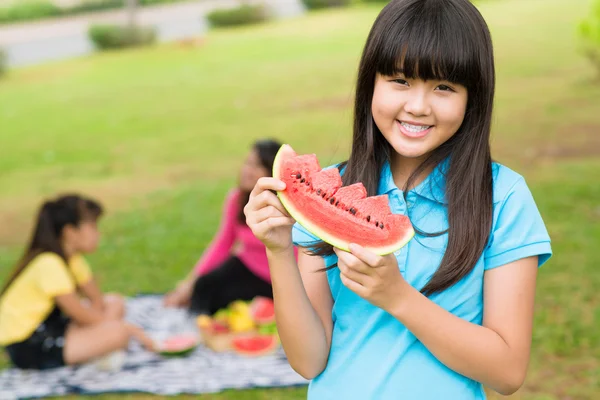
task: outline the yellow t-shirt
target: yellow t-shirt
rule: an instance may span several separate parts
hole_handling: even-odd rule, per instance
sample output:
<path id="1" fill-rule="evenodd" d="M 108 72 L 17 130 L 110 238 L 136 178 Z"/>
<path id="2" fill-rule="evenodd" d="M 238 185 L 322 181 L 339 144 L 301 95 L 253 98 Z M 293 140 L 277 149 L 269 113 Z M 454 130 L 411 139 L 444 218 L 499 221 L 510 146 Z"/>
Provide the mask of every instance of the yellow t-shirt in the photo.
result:
<path id="1" fill-rule="evenodd" d="M 0 299 L 0 347 L 26 340 L 48 316 L 55 306 L 55 297 L 73 292 L 77 289 L 73 277 L 79 286 L 88 282 L 92 276 L 90 267 L 82 256 L 75 256 L 71 258 L 68 267 L 63 259 L 54 253 L 46 252 L 35 257 L 25 268 L 10 286 Z"/>

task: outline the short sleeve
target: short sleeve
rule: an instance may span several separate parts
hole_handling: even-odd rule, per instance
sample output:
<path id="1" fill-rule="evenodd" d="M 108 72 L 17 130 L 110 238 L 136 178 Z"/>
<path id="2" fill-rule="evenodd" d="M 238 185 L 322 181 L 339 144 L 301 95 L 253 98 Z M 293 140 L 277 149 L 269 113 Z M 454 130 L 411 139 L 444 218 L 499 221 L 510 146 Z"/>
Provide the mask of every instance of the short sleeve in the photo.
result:
<path id="1" fill-rule="evenodd" d="M 73 274 L 78 284 L 79 285 L 83 285 L 87 283 L 91 280 L 92 276 L 91 268 L 87 262 L 84 257 L 79 255 L 74 257 L 70 261 L 70 267 Z"/>
<path id="2" fill-rule="evenodd" d="M 52 254 L 45 254 L 38 257 L 34 262 L 36 263 L 35 268 L 37 276 L 38 285 L 44 294 L 49 297 L 54 297 L 74 292 L 75 290 L 75 285 L 72 277 L 67 269 L 67 265 L 59 256 Z"/>
<path id="3" fill-rule="evenodd" d="M 544 264 L 552 255 L 549 235 L 532 195 L 523 178 L 521 176 L 508 192 L 502 201 L 495 205 L 493 224 L 490 239 L 484 253 L 485 269 L 492 269 L 523 258 L 533 256 L 538 256 L 538 266 Z"/>
<path id="4" fill-rule="evenodd" d="M 297 222 L 293 225 L 292 234 L 292 240 L 294 245 L 302 247 L 309 248 L 313 245 L 319 241 L 319 239 L 300 224 Z"/>

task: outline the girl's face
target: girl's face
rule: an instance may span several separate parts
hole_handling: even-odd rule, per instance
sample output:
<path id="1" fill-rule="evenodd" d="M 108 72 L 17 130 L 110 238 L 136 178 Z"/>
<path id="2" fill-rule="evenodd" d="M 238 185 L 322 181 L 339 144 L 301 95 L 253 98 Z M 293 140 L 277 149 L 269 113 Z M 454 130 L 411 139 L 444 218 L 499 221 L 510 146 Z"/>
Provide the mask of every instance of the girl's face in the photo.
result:
<path id="1" fill-rule="evenodd" d="M 421 162 L 431 152 L 452 137 L 459 130 L 465 115 L 468 95 L 466 87 L 448 82 L 438 81 L 426 81 L 419 79 L 409 79 L 401 75 L 389 77 L 378 74 L 376 80 L 372 104 L 372 112 L 374 120 L 379 129 L 398 155 L 403 158 L 415 159 Z"/>
<path id="2" fill-rule="evenodd" d="M 242 167 L 240 174 L 240 189 L 244 191 L 251 191 L 261 177 L 265 177 L 270 175 L 270 173 L 262 164 L 259 157 L 257 152 L 253 149 L 248 155 Z"/>
<path id="3" fill-rule="evenodd" d="M 99 243 L 100 235 L 97 225 L 97 222 L 93 220 L 83 220 L 78 226 L 74 227 L 70 225 L 64 228 L 63 233 L 69 247 L 76 253 L 92 253 L 96 250 Z"/>

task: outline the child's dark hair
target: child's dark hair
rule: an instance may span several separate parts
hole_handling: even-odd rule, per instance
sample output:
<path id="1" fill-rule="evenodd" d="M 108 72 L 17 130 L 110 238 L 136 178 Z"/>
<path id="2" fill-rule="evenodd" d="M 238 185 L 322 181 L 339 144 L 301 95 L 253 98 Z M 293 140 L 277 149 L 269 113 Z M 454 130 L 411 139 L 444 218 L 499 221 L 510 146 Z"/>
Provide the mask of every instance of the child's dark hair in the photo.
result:
<path id="1" fill-rule="evenodd" d="M 453 137 L 432 152 L 410 177 L 403 190 L 405 196 L 418 175 L 448 159 L 448 166 L 443 172 L 445 176 L 445 198 L 440 200 L 447 204 L 448 228 L 445 232 L 428 233 L 415 229 L 419 235 L 432 236 L 448 234 L 448 245 L 440 266 L 429 282 L 421 291 L 427 295 L 442 291 L 455 284 L 471 271 L 480 257 L 487 243 L 492 223 L 492 172 L 489 140 L 495 84 L 494 58 L 490 33 L 485 22 L 475 6 L 467 0 L 392 0 L 379 14 L 369 35 L 360 61 L 355 98 L 353 144 L 349 160 L 339 168 L 344 168 L 343 179 L 344 186 L 361 181 L 365 186 L 369 196 L 377 194 L 380 172 L 386 162 L 391 162 L 393 151 L 373 120 L 371 106 L 377 73 L 383 76 L 397 76 L 400 72 L 410 79 L 445 80 L 465 86 L 468 92 L 467 110 L 462 125 Z M 312 253 L 323 256 L 333 254 L 331 246 L 321 242 L 312 247 Z"/>
<path id="2" fill-rule="evenodd" d="M 269 176 L 271 176 L 275 157 L 282 144 L 276 140 L 272 139 L 262 139 L 264 140 L 259 140 L 253 143 L 252 149 L 257 152 L 258 157 L 262 166 L 269 172 Z M 240 196 L 240 210 L 238 214 L 238 219 L 241 223 L 246 224 L 246 218 L 243 209 L 249 200 L 250 192 L 243 191 Z"/>
<path id="3" fill-rule="evenodd" d="M 59 256 L 67 263 L 68 261 L 61 244 L 61 239 L 64 228 L 69 225 L 77 227 L 84 221 L 95 221 L 102 215 L 103 211 L 102 206 L 97 202 L 91 199 L 75 194 L 61 196 L 54 200 L 47 201 L 40 207 L 32 236 L 29 243 L 22 257 L 17 264 L 13 272 L 8 279 L 0 293 L 3 294 L 30 262 L 38 255 L 45 252 L 50 252 Z"/>

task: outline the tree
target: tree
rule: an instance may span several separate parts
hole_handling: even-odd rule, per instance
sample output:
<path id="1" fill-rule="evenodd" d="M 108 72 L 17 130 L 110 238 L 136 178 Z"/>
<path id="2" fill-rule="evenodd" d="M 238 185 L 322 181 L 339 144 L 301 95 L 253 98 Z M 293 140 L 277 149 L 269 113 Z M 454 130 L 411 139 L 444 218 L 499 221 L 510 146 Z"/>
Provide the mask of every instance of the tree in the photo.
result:
<path id="1" fill-rule="evenodd" d="M 127 15 L 128 27 L 132 29 L 135 27 L 136 23 L 136 17 L 138 6 L 138 0 L 126 0 L 125 4 L 127 11 Z"/>
<path id="2" fill-rule="evenodd" d="M 585 55 L 587 56 L 597 69 L 599 78 L 600 78 L 600 0 L 594 0 L 591 13 L 579 26 L 579 32 L 582 42 L 582 49 Z"/>

